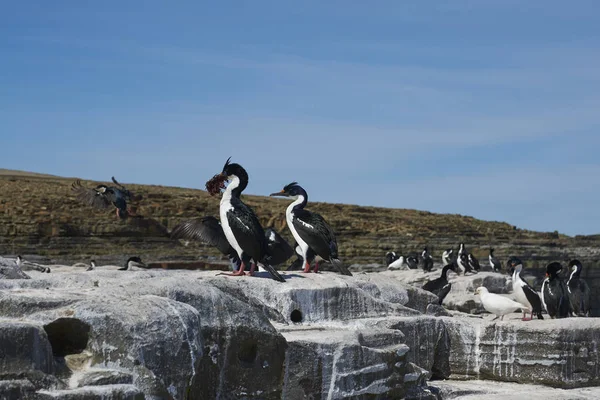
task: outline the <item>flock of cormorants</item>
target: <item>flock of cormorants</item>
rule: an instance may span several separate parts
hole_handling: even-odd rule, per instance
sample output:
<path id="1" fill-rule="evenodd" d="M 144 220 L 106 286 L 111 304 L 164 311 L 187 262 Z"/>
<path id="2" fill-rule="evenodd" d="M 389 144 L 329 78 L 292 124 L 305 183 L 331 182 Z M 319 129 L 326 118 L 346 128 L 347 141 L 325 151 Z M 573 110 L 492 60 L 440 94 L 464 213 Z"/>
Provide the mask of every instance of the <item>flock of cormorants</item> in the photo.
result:
<path id="1" fill-rule="evenodd" d="M 544 309 L 551 318 L 565 318 L 571 316 L 590 316 L 590 290 L 586 282 L 581 278 L 582 264 L 579 260 L 571 260 L 566 270 L 560 262 L 549 263 L 546 268 L 546 276 L 542 283 L 541 292 L 537 292 L 522 276 L 523 264 L 519 258 L 511 256 L 507 262 L 508 273 L 512 276 L 512 287 L 515 300 L 489 292 L 486 287 L 479 287 L 475 293 L 480 295 L 481 303 L 487 311 L 501 318 L 508 313 L 521 309 L 523 313 L 523 320 L 532 320 L 534 313 L 538 319 L 543 319 L 542 310 Z M 438 296 L 438 304 L 441 304 L 451 289 L 451 284 L 448 279 L 448 272 L 452 271 L 459 275 L 476 274 L 481 270 L 481 266 L 473 254 L 466 252 L 464 243 L 460 243 L 456 258 L 453 258 L 453 249 L 447 249 L 442 254 L 442 261 L 444 265 L 440 277 L 429 281 L 422 288 Z M 393 252 L 387 252 L 386 257 L 389 270 L 398 270 L 404 266 L 408 269 L 416 269 L 420 264 L 424 272 L 432 271 L 432 257 L 426 247 L 419 257 L 412 256 L 404 257 Z M 502 273 L 501 264 L 494 255 L 494 250 L 492 247 L 489 251 L 489 266 L 491 271 Z M 531 313 L 529 318 L 525 317 L 527 312 Z M 564 270 L 566 280 L 561 276 Z"/>
<path id="2" fill-rule="evenodd" d="M 225 275 L 236 276 L 253 275 L 258 267 L 263 267 L 275 281 L 285 282 L 284 277 L 273 267 L 285 262 L 296 252 L 297 258 L 286 270 L 302 269 L 306 273 L 318 270 L 320 262 L 329 262 L 342 274 L 352 276 L 351 272 L 339 259 L 337 241 L 332 228 L 321 215 L 307 210 L 308 193 L 296 182 L 292 182 L 270 196 L 287 197 L 293 199 L 285 211 L 287 224 L 295 241 L 293 248 L 273 228 L 263 229 L 254 211 L 241 200 L 240 196 L 248 184 L 248 174 L 242 166 L 227 159 L 222 171 L 206 182 L 206 189 L 212 195 L 222 194 L 219 210 L 219 219 L 208 215 L 179 223 L 169 234 L 175 239 L 196 240 L 215 247 L 230 259 L 234 271 Z M 531 320 L 534 314 L 542 320 L 542 306 L 551 318 L 562 318 L 570 316 L 590 316 L 590 291 L 586 282 L 581 278 L 582 263 L 573 259 L 568 266 L 569 271 L 566 283 L 561 276 L 564 267 L 558 262 L 548 264 L 540 294 L 522 278 L 523 263 L 517 257 L 511 257 L 506 264 L 511 275 L 514 300 L 491 293 L 484 286 L 476 289 L 485 309 L 499 317 L 519 309 L 523 310 L 523 320 Z M 135 196 L 113 177 L 115 186 L 99 185 L 94 188 L 85 188 L 78 180 L 71 185 L 78 200 L 87 205 L 100 209 L 114 207 L 117 218 L 125 218 L 137 216 L 128 208 L 128 202 L 141 200 L 141 196 Z M 473 254 L 467 252 L 464 243 L 460 244 L 455 258 L 453 248 L 443 251 L 441 276 L 426 283 L 422 288 L 436 294 L 440 305 L 452 288 L 448 278 L 449 270 L 459 275 L 476 274 L 481 270 L 481 265 Z M 433 257 L 426 246 L 419 256 L 402 256 L 390 251 L 385 255 L 389 270 L 422 268 L 426 272 L 432 271 L 434 263 Z M 496 258 L 492 247 L 488 255 L 490 270 L 502 273 L 502 265 Z M 121 270 L 146 267 L 139 257 L 130 257 Z M 17 262 L 21 267 L 25 263 L 19 255 Z M 93 259 L 88 270 L 97 268 Z M 50 272 L 49 268 L 45 270 L 37 268 L 43 272 Z"/>

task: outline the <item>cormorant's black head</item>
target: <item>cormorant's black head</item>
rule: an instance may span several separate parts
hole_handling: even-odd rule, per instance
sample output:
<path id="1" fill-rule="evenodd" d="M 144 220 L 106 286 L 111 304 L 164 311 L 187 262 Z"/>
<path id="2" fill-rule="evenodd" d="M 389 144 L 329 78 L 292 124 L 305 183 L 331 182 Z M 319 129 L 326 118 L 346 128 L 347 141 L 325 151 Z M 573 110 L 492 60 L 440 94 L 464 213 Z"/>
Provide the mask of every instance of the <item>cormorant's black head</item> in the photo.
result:
<path id="1" fill-rule="evenodd" d="M 490 248 L 489 253 L 490 251 L 490 255 L 492 255 L 492 257 L 495 249 L 494 248 Z"/>
<path id="2" fill-rule="evenodd" d="M 222 175 L 227 177 L 236 176 L 241 179 L 244 175 L 247 179 L 247 173 L 243 167 L 239 164 L 230 162 L 231 157 L 229 158 L 228 158 L 224 166 L 222 171 Z"/>
<path id="3" fill-rule="evenodd" d="M 514 272 L 517 266 L 520 265 L 522 266 L 522 262 L 519 258 L 512 256 L 514 257 L 510 257 L 508 261 L 507 259 L 507 268 L 510 274 L 512 275 Z"/>
<path id="4" fill-rule="evenodd" d="M 292 182 L 284 187 L 280 192 L 278 192 L 270 194 L 270 196 L 275 196 L 294 197 L 302 195 L 302 196 L 306 196 L 306 191 L 296 182 Z"/>
<path id="5" fill-rule="evenodd" d="M 581 271 L 582 267 L 582 263 L 577 259 L 573 259 L 575 260 L 571 260 L 568 264 L 568 268 L 572 271 L 574 272 L 577 270 Z"/>
<path id="6" fill-rule="evenodd" d="M 549 277 L 556 276 L 561 271 L 563 267 L 562 266 L 559 262 L 553 262 L 549 264 L 548 264 L 546 268 L 546 276 Z"/>

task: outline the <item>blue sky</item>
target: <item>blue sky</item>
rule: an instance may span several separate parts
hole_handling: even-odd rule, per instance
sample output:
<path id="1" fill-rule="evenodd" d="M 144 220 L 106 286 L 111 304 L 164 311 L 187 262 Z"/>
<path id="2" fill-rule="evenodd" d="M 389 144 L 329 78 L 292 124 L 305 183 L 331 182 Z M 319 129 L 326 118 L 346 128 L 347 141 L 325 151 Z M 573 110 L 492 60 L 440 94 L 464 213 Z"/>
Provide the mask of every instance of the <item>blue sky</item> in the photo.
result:
<path id="1" fill-rule="evenodd" d="M 249 194 L 267 194 L 296 179 L 308 190 L 311 200 L 427 210 L 509 222 L 523 228 L 577 234 L 600 233 L 600 160 L 600 5 L 595 1 L 520 1 L 512 0 L 402 1 L 301 1 L 180 2 L 148 1 L 37 1 L 3 3 L 0 15 L 0 139 L 3 149 L 0 167 L 103 180 L 115 175 L 121 181 L 202 188 L 230 155 L 250 172 Z"/>

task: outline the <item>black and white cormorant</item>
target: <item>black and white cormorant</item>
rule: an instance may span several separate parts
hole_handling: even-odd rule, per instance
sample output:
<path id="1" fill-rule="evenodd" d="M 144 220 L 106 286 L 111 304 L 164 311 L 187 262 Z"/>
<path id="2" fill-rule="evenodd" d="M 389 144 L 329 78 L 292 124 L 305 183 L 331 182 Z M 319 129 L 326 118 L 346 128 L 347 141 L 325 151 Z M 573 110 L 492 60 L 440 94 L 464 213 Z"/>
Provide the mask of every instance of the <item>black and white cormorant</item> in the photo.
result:
<path id="1" fill-rule="evenodd" d="M 458 251 L 457 256 L 464 254 L 466 255 L 467 253 L 464 243 L 461 243 L 460 242 Z"/>
<path id="2" fill-rule="evenodd" d="M 562 280 L 559 275 L 563 268 L 559 262 L 552 262 L 546 266 L 546 277 L 543 282 L 541 292 L 542 296 L 542 300 L 548 314 L 552 318 L 568 318 L 570 311 L 569 297 L 566 285 Z"/>
<path id="3" fill-rule="evenodd" d="M 417 269 L 419 266 L 419 260 L 417 256 L 410 255 L 410 256 L 405 257 L 405 262 L 409 268 L 410 269 Z"/>
<path id="4" fill-rule="evenodd" d="M 207 189 L 210 182 L 216 179 L 218 184 L 216 188 L 211 187 L 210 193 L 213 195 L 217 194 L 225 181 L 230 181 L 223 193 L 220 203 L 220 219 L 222 230 L 228 242 L 241 262 L 240 268 L 234 273 L 224 275 L 237 276 L 244 275 L 246 265 L 251 265 L 250 274 L 252 274 L 258 264 L 268 271 L 272 278 L 285 283 L 284 279 L 270 263 L 268 255 L 268 245 L 264 230 L 253 210 L 239 199 L 241 194 L 248 184 L 248 174 L 242 166 L 236 163 L 231 163 L 229 158 L 223 167 L 222 172 L 207 183 Z"/>
<path id="5" fill-rule="evenodd" d="M 127 202 L 134 200 L 133 194 L 116 180 L 113 176 L 111 179 L 116 186 L 109 186 L 102 184 L 98 185 L 94 188 L 87 188 L 81 185 L 80 179 L 73 183 L 71 189 L 75 194 L 76 198 L 81 202 L 89 206 L 99 209 L 107 209 L 112 206 L 115 207 L 117 218 L 123 219 L 135 215 L 128 209 Z M 138 200 L 142 197 L 138 196 L 135 200 Z"/>
<path id="6" fill-rule="evenodd" d="M 96 264 L 95 260 L 92 259 L 90 262 L 90 266 L 85 270 L 87 271 L 92 271 L 96 269 Z"/>
<path id="7" fill-rule="evenodd" d="M 480 264 L 477 258 L 471 253 L 470 252 L 467 256 L 467 261 L 469 266 L 473 271 L 477 272 L 481 269 Z"/>
<path id="8" fill-rule="evenodd" d="M 38 271 L 44 273 L 50 273 L 51 271 L 50 267 L 45 266 L 35 263 L 24 260 L 20 255 L 18 255 L 15 261 L 19 268 L 24 271 L 28 270 L 29 271 L 33 270 Z"/>
<path id="9" fill-rule="evenodd" d="M 511 257 L 507 263 L 509 270 L 513 271 L 512 276 L 512 284 L 514 296 L 517 302 L 522 304 L 527 307 L 527 311 L 531 313 L 530 318 L 526 318 L 526 310 L 523 310 L 523 319 L 524 321 L 533 319 L 533 314 L 536 314 L 538 319 L 543 319 L 542 312 L 542 303 L 539 295 L 527 282 L 522 279 L 521 274 L 523 267 L 521 260 L 515 257 Z"/>
<path id="10" fill-rule="evenodd" d="M 423 287 L 423 289 L 437 295 L 439 300 L 438 304 L 441 305 L 444 299 L 451 290 L 451 283 L 449 283 L 447 275 L 450 270 L 456 273 L 456 265 L 453 263 L 444 266 L 440 277 L 433 280 L 427 282 Z"/>
<path id="11" fill-rule="evenodd" d="M 444 266 L 450 264 L 451 264 L 455 261 L 453 257 L 453 254 L 454 250 L 450 248 L 450 249 L 445 250 L 442 255 L 442 263 Z"/>
<path id="12" fill-rule="evenodd" d="M 494 255 L 494 248 L 490 248 L 488 257 L 490 266 L 493 272 L 501 272 L 502 266 L 501 268 L 501 264 L 498 260 Z"/>
<path id="13" fill-rule="evenodd" d="M 391 251 L 389 252 L 387 252 L 385 256 L 386 262 L 386 266 L 388 266 L 399 258 L 395 251 Z"/>
<path id="14" fill-rule="evenodd" d="M 568 265 L 570 274 L 567 283 L 567 289 L 569 293 L 569 297 L 572 315 L 577 316 L 590 316 L 590 300 L 591 292 L 589 287 L 585 280 L 583 280 L 580 276 L 582 269 L 582 263 L 576 259 L 570 261 Z"/>
<path id="15" fill-rule="evenodd" d="M 272 193 L 271 196 L 281 196 L 294 198 L 294 201 L 286 208 L 286 215 L 287 225 L 299 246 L 301 250 L 303 259 L 305 263 L 303 272 L 310 272 L 310 263 L 308 255 L 309 248 L 315 253 L 316 259 L 315 272 L 318 272 L 318 258 L 328 261 L 334 265 L 342 275 L 352 276 L 351 272 L 342 263 L 338 258 L 338 250 L 336 238 L 332 229 L 322 216 L 318 214 L 304 209 L 308 200 L 307 192 L 296 182 L 292 182 L 284 187 L 280 192 Z"/>
<path id="16" fill-rule="evenodd" d="M 456 263 L 458 267 L 460 272 L 462 272 L 464 276 L 468 273 L 474 273 L 472 268 L 468 260 L 468 257 L 466 253 L 461 253 L 463 254 L 459 254 L 456 260 Z"/>
<path id="17" fill-rule="evenodd" d="M 134 270 L 137 268 L 142 268 L 146 269 L 149 267 L 137 256 L 133 256 L 135 257 L 130 257 L 125 263 L 123 267 L 118 269 L 119 270 L 127 270 L 129 271 Z"/>
<path id="18" fill-rule="evenodd" d="M 433 258 L 429 252 L 427 247 L 425 247 L 421 254 L 422 262 L 422 268 L 424 272 L 428 272 L 432 270 L 433 268 L 434 263 Z"/>

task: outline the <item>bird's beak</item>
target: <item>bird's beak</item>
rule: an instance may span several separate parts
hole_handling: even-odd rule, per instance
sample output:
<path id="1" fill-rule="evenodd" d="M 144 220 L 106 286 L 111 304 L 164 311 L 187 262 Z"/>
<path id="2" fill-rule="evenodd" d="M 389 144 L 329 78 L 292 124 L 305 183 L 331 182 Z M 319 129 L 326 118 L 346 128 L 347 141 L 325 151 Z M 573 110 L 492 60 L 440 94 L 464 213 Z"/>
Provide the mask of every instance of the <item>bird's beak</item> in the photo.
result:
<path id="1" fill-rule="evenodd" d="M 281 196 L 288 197 L 287 193 L 283 190 L 282 190 L 279 192 L 272 193 L 268 196 Z"/>
<path id="2" fill-rule="evenodd" d="M 547 271 L 545 274 L 546 277 L 549 277 L 549 273 Z"/>

